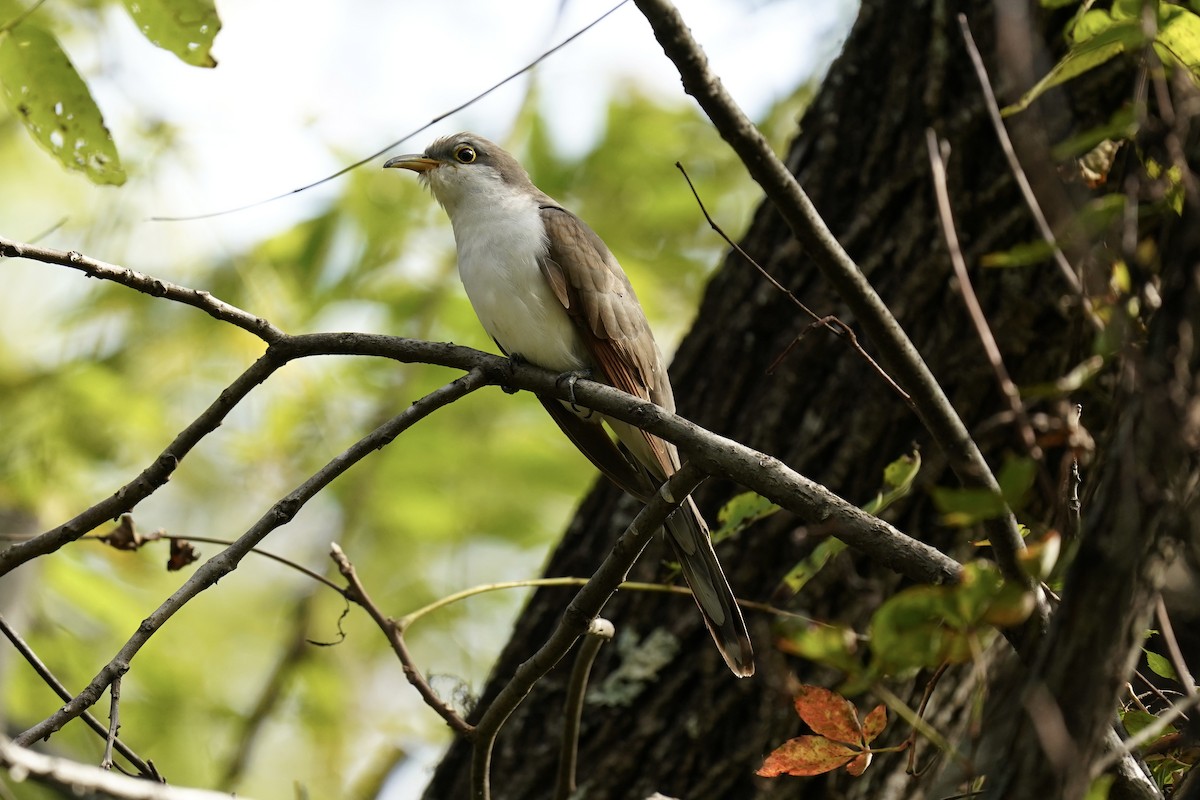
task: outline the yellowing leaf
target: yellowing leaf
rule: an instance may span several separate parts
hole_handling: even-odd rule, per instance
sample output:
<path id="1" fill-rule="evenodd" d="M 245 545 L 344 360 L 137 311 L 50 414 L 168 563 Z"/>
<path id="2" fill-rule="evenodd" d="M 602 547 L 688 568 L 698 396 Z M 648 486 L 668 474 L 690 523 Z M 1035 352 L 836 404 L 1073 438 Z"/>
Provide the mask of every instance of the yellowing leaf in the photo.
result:
<path id="1" fill-rule="evenodd" d="M 870 712 L 864 720 L 862 724 L 865 742 L 869 743 L 879 736 L 887 725 L 887 713 L 885 704 L 880 704 Z"/>
<path id="2" fill-rule="evenodd" d="M 823 687 L 811 685 L 803 685 L 794 700 L 796 710 L 803 721 L 816 733 L 840 742 L 851 743 L 862 742 L 863 734 L 854 705 L 840 695 Z"/>
<path id="3" fill-rule="evenodd" d="M 863 752 L 846 765 L 846 771 L 851 775 L 857 777 L 862 775 L 866 768 L 870 765 L 872 756 L 871 752 Z"/>
<path id="4" fill-rule="evenodd" d="M 1200 16 L 1188 9 L 1177 6 L 1161 4 L 1158 32 L 1155 40 L 1157 44 L 1161 45 L 1160 52 L 1165 51 L 1168 55 L 1168 60 L 1178 63 L 1195 74 L 1200 65 Z"/>
<path id="5" fill-rule="evenodd" d="M 123 0 L 124 6 L 143 35 L 153 44 L 174 54 L 187 64 L 203 67 L 216 67 L 216 62 L 211 54 L 212 42 L 222 26 L 215 7 L 211 0 Z"/>
<path id="6" fill-rule="evenodd" d="M 765 777 L 775 777 L 782 774 L 798 776 L 811 776 L 826 773 L 846 764 L 859 755 L 859 751 L 820 736 L 801 736 L 788 741 L 767 756 L 762 766 L 755 774 Z"/>
<path id="7" fill-rule="evenodd" d="M 102 115 L 87 86 L 51 33 L 36 25 L 24 23 L 0 35 L 0 79 L 8 105 L 38 143 L 68 169 L 83 171 L 94 184 L 123 185 L 125 177 L 111 134 L 105 126 Z"/>

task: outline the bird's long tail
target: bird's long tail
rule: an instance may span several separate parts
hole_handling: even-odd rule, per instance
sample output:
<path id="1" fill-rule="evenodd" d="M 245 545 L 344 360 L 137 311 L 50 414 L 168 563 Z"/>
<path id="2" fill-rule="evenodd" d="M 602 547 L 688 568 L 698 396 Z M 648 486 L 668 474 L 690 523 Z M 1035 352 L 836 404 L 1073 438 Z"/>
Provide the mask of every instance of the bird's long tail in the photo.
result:
<path id="1" fill-rule="evenodd" d="M 740 677 L 748 677 L 754 674 L 753 653 L 749 635 L 734 596 L 716 556 L 707 527 L 691 497 L 668 518 L 666 526 L 668 534 L 666 538 L 680 563 L 683 575 L 692 592 L 706 624 L 722 656 L 732 671 Z"/>

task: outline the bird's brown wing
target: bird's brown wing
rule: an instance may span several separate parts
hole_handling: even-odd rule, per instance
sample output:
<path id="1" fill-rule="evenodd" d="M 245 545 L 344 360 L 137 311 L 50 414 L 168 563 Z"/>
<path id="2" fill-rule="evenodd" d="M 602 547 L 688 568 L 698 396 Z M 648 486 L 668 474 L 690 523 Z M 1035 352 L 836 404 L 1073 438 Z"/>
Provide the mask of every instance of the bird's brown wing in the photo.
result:
<path id="1" fill-rule="evenodd" d="M 541 212 L 548 239 L 548 252 L 540 261 L 541 270 L 560 302 L 575 321 L 594 364 L 601 374 L 596 377 L 628 393 L 674 411 L 674 399 L 661 357 L 647 320 L 626 275 L 599 236 L 576 216 L 556 206 L 542 206 Z M 651 459 L 639 459 L 661 481 L 678 470 L 678 457 L 666 441 L 641 430 L 637 435 L 644 441 L 644 448 L 630 441 L 626 444 L 649 455 Z"/>
<path id="2" fill-rule="evenodd" d="M 540 208 L 548 240 L 548 252 L 539 262 L 542 273 L 560 302 L 574 321 L 601 379 L 628 393 L 674 411 L 674 399 L 663 361 L 643 312 L 626 275 L 599 236 L 575 216 L 557 206 L 544 205 Z M 722 571 L 702 516 L 690 498 L 666 520 L 667 537 L 709 630 L 728 666 L 740 677 L 754 674 L 752 644 L 735 598 Z M 641 490 L 616 481 L 621 487 L 645 501 L 660 483 L 680 468 L 676 449 L 664 440 L 629 424 L 608 420 L 639 466 Z M 580 444 L 571 426 L 586 426 L 593 437 L 607 438 L 600 426 L 581 420 L 563 405 L 542 401 L 572 440 L 603 471 L 611 476 L 593 453 Z"/>

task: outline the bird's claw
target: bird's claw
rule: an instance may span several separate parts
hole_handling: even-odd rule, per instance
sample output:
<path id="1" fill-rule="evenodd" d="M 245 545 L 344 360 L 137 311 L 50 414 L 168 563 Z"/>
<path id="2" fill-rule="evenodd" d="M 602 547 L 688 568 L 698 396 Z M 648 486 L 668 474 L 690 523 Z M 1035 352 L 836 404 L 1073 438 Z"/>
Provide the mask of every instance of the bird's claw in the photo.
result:
<path id="1" fill-rule="evenodd" d="M 561 373 L 555 381 L 560 385 L 565 383 L 567 388 L 568 401 L 573 411 L 577 413 L 582 413 L 583 409 L 579 408 L 576 401 L 574 390 L 575 385 L 581 378 L 586 379 L 591 379 L 592 373 L 589 369 Z"/>
<path id="2" fill-rule="evenodd" d="M 508 358 L 508 371 L 510 375 L 520 366 L 528 363 L 523 357 L 518 354 L 506 354 Z M 513 394 L 517 393 L 518 389 L 511 385 L 501 383 L 499 387 L 505 394 Z"/>

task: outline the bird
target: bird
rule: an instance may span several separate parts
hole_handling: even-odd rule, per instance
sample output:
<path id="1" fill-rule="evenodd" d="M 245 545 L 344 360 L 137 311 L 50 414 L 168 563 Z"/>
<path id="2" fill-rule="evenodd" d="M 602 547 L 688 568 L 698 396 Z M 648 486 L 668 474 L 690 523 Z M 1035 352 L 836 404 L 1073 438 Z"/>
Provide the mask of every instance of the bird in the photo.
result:
<path id="1" fill-rule="evenodd" d="M 482 327 L 506 356 L 573 378 L 581 375 L 613 386 L 674 413 L 675 401 L 663 357 L 631 282 L 605 243 L 585 222 L 535 186 L 518 160 L 492 141 L 473 133 L 463 132 L 437 139 L 422 153 L 392 157 L 383 166 L 416 172 L 449 217 L 456 245 L 459 277 Z M 550 415 L 577 448 L 616 485 L 645 503 L 682 464 L 675 445 L 629 424 L 554 398 L 538 397 Z M 691 496 L 666 520 L 665 535 L 721 655 L 734 674 L 746 678 L 754 673 L 753 649 L 743 617 L 715 553 L 708 528 Z M 605 422 L 617 437 L 616 443 L 603 429 Z"/>

